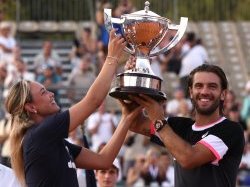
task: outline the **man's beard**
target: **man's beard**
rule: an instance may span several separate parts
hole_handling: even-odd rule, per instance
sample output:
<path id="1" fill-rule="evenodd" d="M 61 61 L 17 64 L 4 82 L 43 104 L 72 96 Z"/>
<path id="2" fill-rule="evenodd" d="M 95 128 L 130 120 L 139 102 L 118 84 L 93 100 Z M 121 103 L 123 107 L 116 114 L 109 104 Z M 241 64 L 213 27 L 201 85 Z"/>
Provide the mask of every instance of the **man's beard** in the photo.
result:
<path id="1" fill-rule="evenodd" d="M 197 101 L 198 99 L 197 97 L 196 100 L 192 99 L 192 103 L 196 112 L 202 115 L 210 115 L 214 113 L 220 105 L 221 102 L 220 98 L 218 98 L 215 100 L 214 101 L 210 107 L 206 108 L 200 108 Z"/>

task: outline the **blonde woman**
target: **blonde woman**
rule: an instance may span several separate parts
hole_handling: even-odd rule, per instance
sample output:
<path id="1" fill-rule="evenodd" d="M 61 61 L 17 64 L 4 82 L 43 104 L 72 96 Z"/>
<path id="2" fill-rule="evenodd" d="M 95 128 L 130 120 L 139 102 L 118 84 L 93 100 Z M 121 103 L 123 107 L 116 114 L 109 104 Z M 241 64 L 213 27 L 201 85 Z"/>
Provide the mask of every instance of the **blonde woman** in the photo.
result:
<path id="1" fill-rule="evenodd" d="M 64 112 L 59 112 L 60 109 L 54 99 L 54 94 L 46 90 L 43 85 L 36 82 L 22 81 L 15 84 L 10 90 L 6 102 L 6 109 L 11 114 L 12 122 L 12 128 L 10 136 L 11 146 L 11 162 L 16 175 L 23 186 L 33 187 L 35 186 L 78 187 L 76 168 L 95 169 L 105 169 L 111 166 L 122 144 L 127 132 L 129 125 L 142 108 L 129 107 L 122 101 L 122 117 L 119 125 L 109 142 L 100 153 L 96 153 L 92 152 L 87 149 L 71 144 L 64 139 L 68 137 L 69 132 L 73 131 L 78 125 L 83 123 L 86 118 L 97 109 L 102 102 L 108 92 L 112 79 L 117 67 L 117 60 L 121 54 L 125 44 L 124 39 L 114 36 L 114 29 L 110 34 L 110 38 L 108 55 L 105 63 L 101 71 L 85 97 L 80 101 Z"/>

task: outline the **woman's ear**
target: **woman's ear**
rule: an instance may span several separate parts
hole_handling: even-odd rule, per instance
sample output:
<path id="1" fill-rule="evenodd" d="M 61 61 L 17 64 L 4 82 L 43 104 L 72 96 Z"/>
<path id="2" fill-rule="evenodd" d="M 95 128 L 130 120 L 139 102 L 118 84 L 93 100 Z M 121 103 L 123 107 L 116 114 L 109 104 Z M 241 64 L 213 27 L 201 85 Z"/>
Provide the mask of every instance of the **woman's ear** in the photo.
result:
<path id="1" fill-rule="evenodd" d="M 37 111 L 34 105 L 30 103 L 26 103 L 24 106 L 24 108 L 27 112 L 32 113 L 37 113 Z"/>

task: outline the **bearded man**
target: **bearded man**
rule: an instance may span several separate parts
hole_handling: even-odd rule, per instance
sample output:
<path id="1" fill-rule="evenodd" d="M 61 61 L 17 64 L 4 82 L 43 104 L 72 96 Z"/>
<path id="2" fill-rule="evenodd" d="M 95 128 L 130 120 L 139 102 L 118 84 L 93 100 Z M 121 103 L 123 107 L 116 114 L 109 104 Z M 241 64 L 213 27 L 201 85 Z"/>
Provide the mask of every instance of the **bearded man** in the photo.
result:
<path id="1" fill-rule="evenodd" d="M 175 187 L 229 187 L 235 187 L 238 168 L 242 157 L 245 142 L 244 139 L 243 130 L 240 124 L 229 120 L 223 116 L 223 103 L 227 93 L 228 84 L 226 76 L 220 67 L 213 65 L 203 64 L 192 71 L 189 76 L 188 85 L 190 98 L 194 106 L 194 118 L 172 117 L 166 118 L 162 102 L 158 102 L 145 95 L 131 96 L 131 99 L 144 107 L 147 113 L 147 118 L 143 114 L 139 116 L 132 126 L 130 126 L 130 130 L 145 135 L 150 136 L 152 141 L 162 145 L 172 154 L 175 159 Z M 150 128 L 153 123 L 157 133 L 151 133 Z"/>

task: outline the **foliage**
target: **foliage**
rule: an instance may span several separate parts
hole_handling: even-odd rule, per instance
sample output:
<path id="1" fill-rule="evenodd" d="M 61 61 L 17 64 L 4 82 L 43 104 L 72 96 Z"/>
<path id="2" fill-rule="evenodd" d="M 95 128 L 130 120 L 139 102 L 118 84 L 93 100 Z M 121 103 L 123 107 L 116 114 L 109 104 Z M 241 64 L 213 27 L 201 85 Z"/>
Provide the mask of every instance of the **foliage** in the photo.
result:
<path id="1" fill-rule="evenodd" d="M 189 19 L 194 21 L 207 20 L 217 21 L 226 20 L 250 20 L 250 12 L 247 7 L 250 7 L 250 0 L 188 0 L 148 0 L 151 4 L 149 9 L 160 15 L 171 19 L 178 19 L 183 16 L 189 17 Z M 23 20 L 73 20 L 77 21 L 82 20 L 89 20 L 94 13 L 94 6 L 97 1 L 110 1 L 114 8 L 121 0 L 0 0 L 0 10 L 4 11 L 7 19 L 16 19 L 16 2 L 20 2 L 20 19 Z M 130 0 L 135 6 L 137 10 L 141 10 L 144 8 L 144 4 L 146 0 Z"/>
<path id="2" fill-rule="evenodd" d="M 16 1 L 12 0 L 0 0 L 0 12 L 4 15 L 4 19 L 9 20 L 15 20 L 16 16 Z"/>

